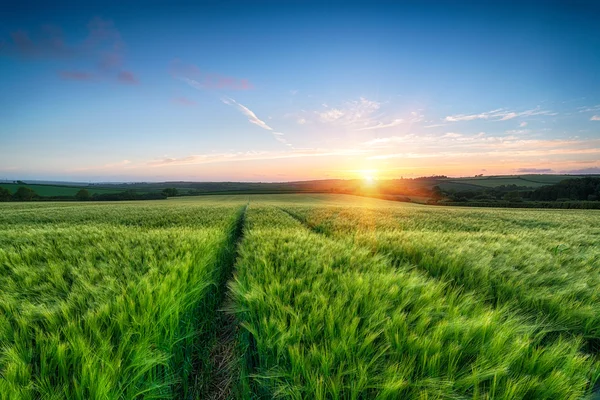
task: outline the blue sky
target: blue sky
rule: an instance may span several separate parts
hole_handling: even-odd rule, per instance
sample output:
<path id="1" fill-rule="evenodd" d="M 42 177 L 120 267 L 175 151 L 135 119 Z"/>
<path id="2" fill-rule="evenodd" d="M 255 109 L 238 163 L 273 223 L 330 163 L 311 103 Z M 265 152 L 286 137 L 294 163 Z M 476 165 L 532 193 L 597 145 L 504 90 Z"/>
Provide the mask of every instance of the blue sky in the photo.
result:
<path id="1" fill-rule="evenodd" d="M 229 180 L 262 181 L 357 177 L 367 174 L 387 178 L 442 174 L 450 175 L 544 173 L 599 173 L 600 167 L 600 6 L 591 1 L 477 2 L 408 1 L 399 5 L 392 2 L 239 2 L 227 1 L 139 3 L 127 2 L 55 3 L 52 8 L 41 2 L 18 2 L 0 10 L 0 178 L 108 181 L 143 180 Z"/>

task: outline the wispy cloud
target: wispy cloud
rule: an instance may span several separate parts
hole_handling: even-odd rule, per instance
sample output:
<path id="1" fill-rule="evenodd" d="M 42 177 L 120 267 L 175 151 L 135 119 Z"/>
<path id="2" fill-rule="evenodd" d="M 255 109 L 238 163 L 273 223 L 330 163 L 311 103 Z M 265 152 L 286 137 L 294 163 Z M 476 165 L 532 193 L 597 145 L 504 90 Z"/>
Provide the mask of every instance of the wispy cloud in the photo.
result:
<path id="1" fill-rule="evenodd" d="M 529 173 L 538 174 L 549 173 L 554 172 L 553 169 L 547 168 L 520 168 L 516 169 L 517 174 L 518 173 Z"/>
<path id="2" fill-rule="evenodd" d="M 599 105 L 579 107 L 578 110 L 579 113 L 594 112 L 600 112 L 600 103 Z"/>
<path id="3" fill-rule="evenodd" d="M 477 114 L 458 114 L 445 117 L 445 121 L 449 122 L 470 121 L 479 119 L 497 121 L 504 121 L 520 117 L 526 117 L 540 115 L 554 116 L 558 114 L 548 110 L 543 110 L 539 107 L 536 108 L 519 112 L 504 109 L 503 108 Z"/>
<path id="4" fill-rule="evenodd" d="M 593 121 L 600 121 L 600 115 L 596 115 L 592 116 L 590 120 Z"/>
<path id="5" fill-rule="evenodd" d="M 172 76 L 199 90 L 248 90 L 253 89 L 253 85 L 246 79 L 241 79 L 223 75 L 216 73 L 205 72 L 195 65 L 191 64 L 187 64 L 178 59 L 174 59 L 169 66 L 169 71 Z"/>
<path id="6" fill-rule="evenodd" d="M 458 138 L 464 136 L 461 134 L 452 132 L 448 132 L 441 137 L 446 138 Z"/>
<path id="7" fill-rule="evenodd" d="M 325 103 L 322 104 L 322 109 L 315 111 L 303 111 L 297 114 L 292 114 L 298 121 L 302 121 L 302 124 L 309 122 L 319 123 L 358 131 L 377 130 L 391 128 L 404 124 L 409 124 L 422 121 L 424 116 L 417 112 L 412 112 L 403 118 L 398 115 L 388 115 L 382 108 L 384 103 L 368 99 L 362 96 L 358 100 L 348 101 L 336 106 L 332 106 Z"/>
<path id="8" fill-rule="evenodd" d="M 528 123 L 524 121 L 520 123 L 519 126 L 520 127 L 526 127 Z"/>
<path id="9" fill-rule="evenodd" d="M 172 158 L 168 157 L 147 162 L 146 165 L 154 167 L 159 167 L 180 165 L 208 164 L 213 163 L 234 162 L 260 160 L 267 160 L 297 158 L 309 157 L 342 156 L 363 154 L 365 150 L 349 149 L 329 149 L 310 148 L 306 149 L 293 149 L 285 151 L 255 151 L 201 154 L 193 155 L 179 158 Z"/>
<path id="10" fill-rule="evenodd" d="M 595 167 L 584 168 L 582 169 L 568 170 L 562 171 L 563 173 L 576 174 L 600 174 L 600 165 Z"/>
<path id="11" fill-rule="evenodd" d="M 138 78 L 132 73 L 132 72 L 123 70 L 119 72 L 118 76 L 118 80 L 120 83 L 127 84 L 138 84 L 139 82 Z"/>
<path id="12" fill-rule="evenodd" d="M 375 125 L 369 126 L 363 128 L 357 129 L 360 130 L 367 130 L 382 129 L 397 126 L 405 122 L 405 120 L 403 119 L 396 119 L 392 121 L 387 123 L 379 122 Z"/>
<path id="13" fill-rule="evenodd" d="M 117 81 L 123 83 L 137 83 L 137 79 L 132 79 L 133 73 L 123 69 L 126 45 L 119 31 L 111 20 L 95 17 L 87 25 L 87 36 L 75 41 L 67 42 L 61 27 L 53 25 L 45 25 L 31 34 L 24 30 L 18 30 L 10 33 L 10 40 L 0 40 L 0 56 L 14 57 L 19 59 L 38 62 L 50 60 L 65 64 L 65 69 L 59 70 L 57 74 L 62 80 L 89 81 L 93 75 L 96 81 Z M 69 67 L 74 61 L 78 61 L 78 67 L 82 64 L 89 64 L 85 71 L 75 71 Z"/>
<path id="14" fill-rule="evenodd" d="M 234 107 L 247 117 L 249 122 L 263 129 L 270 131 L 274 138 L 276 140 L 286 145 L 291 146 L 283 137 L 284 135 L 283 133 L 274 131 L 275 130 L 262 120 L 251 110 L 245 106 L 239 103 L 230 97 L 225 96 L 220 99 L 223 103 Z"/>
<path id="15" fill-rule="evenodd" d="M 246 116 L 247 116 L 249 122 L 269 131 L 273 131 L 273 129 L 263 121 L 257 117 L 255 113 L 245 106 L 237 102 L 233 99 L 229 97 L 222 97 L 221 99 L 223 103 L 234 106 Z"/>

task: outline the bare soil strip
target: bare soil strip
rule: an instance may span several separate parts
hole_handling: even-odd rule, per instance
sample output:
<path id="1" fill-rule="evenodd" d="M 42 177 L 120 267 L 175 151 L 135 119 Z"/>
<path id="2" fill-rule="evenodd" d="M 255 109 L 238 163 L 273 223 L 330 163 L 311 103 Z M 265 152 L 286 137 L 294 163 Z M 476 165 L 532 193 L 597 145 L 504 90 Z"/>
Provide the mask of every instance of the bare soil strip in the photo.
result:
<path id="1" fill-rule="evenodd" d="M 246 211 L 248 206 L 246 206 L 237 222 L 235 233 L 235 254 L 231 265 L 224 266 L 224 274 L 221 284 L 223 289 L 221 302 L 217 310 L 215 326 L 216 331 L 215 338 L 215 342 L 212 347 L 209 357 L 210 362 L 209 367 L 211 370 L 210 377 L 205 387 L 204 395 L 200 398 L 214 400 L 231 399 L 235 397 L 236 383 L 239 377 L 239 363 L 237 359 L 237 350 L 236 341 L 238 326 L 237 321 L 234 315 L 228 311 L 227 304 L 230 300 L 229 294 L 226 288 L 227 282 L 231 279 L 238 257 L 238 249 L 243 238 L 243 233 Z"/>

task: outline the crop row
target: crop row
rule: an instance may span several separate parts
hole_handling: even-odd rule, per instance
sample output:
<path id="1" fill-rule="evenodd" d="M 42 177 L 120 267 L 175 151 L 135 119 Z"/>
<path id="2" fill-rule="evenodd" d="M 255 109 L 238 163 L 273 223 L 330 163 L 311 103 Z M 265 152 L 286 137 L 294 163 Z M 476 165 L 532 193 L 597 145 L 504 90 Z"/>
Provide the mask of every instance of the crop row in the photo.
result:
<path id="1" fill-rule="evenodd" d="M 244 329 L 240 336 L 246 350 L 246 372 L 242 378 L 246 392 L 262 398 L 323 399 L 393 398 L 420 399 L 450 398 L 539 399 L 579 399 L 589 392 L 598 375 L 598 363 L 581 352 L 582 342 L 578 337 L 561 336 L 549 343 L 540 331 L 540 326 L 501 305 L 491 306 L 478 297 L 422 272 L 407 260 L 394 262 L 387 256 L 373 253 L 372 247 L 353 245 L 346 239 L 329 238 L 308 230 L 288 214 L 273 207 L 250 206 L 247 219 L 248 223 L 238 262 L 238 273 L 231 287 L 238 317 Z"/>

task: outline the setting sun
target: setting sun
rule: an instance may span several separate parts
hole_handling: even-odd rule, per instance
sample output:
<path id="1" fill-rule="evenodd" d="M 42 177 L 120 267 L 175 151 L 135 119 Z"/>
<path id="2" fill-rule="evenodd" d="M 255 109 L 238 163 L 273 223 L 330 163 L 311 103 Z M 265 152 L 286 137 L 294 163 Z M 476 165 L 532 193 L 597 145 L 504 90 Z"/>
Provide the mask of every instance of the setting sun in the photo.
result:
<path id="1" fill-rule="evenodd" d="M 359 171 L 362 178 L 367 184 L 373 184 L 377 178 L 377 172 L 379 172 L 375 169 L 370 169 L 366 170 L 363 170 Z"/>

